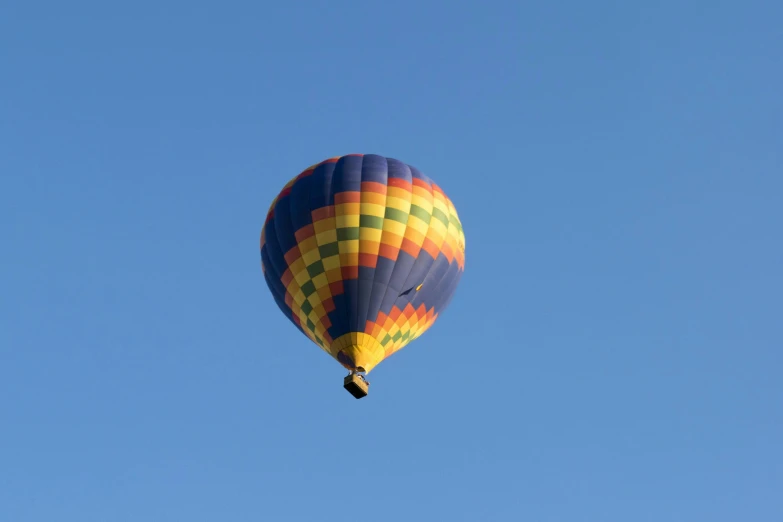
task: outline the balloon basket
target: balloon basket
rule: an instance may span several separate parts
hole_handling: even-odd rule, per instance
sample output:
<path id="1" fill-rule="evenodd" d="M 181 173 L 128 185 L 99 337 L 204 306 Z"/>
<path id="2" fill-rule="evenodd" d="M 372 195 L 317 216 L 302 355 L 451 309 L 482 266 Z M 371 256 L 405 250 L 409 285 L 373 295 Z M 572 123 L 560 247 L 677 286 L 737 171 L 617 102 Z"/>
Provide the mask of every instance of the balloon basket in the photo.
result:
<path id="1" fill-rule="evenodd" d="M 353 396 L 357 399 L 360 399 L 368 395 L 369 384 L 359 373 L 352 373 L 344 378 L 344 388 Z"/>

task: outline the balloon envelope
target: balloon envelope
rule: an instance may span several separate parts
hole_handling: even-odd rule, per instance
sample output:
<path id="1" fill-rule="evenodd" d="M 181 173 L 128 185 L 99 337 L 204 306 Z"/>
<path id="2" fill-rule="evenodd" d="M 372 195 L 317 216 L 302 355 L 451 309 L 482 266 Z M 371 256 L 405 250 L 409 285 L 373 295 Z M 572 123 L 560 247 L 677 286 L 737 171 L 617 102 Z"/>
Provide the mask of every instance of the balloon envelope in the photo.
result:
<path id="1" fill-rule="evenodd" d="M 465 256 L 465 237 L 455 207 L 439 186 L 415 168 L 392 158 L 359 154 L 331 158 L 306 169 L 287 184 L 272 203 L 261 232 L 261 254 L 264 277 L 279 308 L 304 334 L 348 369 L 369 372 L 384 359 L 408 344 L 429 329 L 451 300 L 464 270 Z"/>

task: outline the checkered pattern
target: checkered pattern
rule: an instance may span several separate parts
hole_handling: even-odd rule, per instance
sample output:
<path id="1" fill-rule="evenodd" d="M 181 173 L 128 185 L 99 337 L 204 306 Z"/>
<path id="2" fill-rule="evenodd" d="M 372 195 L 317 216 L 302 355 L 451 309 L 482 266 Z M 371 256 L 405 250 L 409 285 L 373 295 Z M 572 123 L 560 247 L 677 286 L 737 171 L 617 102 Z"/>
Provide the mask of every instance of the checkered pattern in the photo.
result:
<path id="1" fill-rule="evenodd" d="M 424 333 L 435 321 L 454 293 L 465 264 L 465 237 L 454 205 L 438 186 L 414 168 L 395 160 L 373 155 L 350 155 L 326 160 L 305 170 L 286 185 L 271 206 L 261 234 L 262 267 L 266 280 L 279 307 L 305 335 L 349 369 L 360 367 L 367 371 Z"/>

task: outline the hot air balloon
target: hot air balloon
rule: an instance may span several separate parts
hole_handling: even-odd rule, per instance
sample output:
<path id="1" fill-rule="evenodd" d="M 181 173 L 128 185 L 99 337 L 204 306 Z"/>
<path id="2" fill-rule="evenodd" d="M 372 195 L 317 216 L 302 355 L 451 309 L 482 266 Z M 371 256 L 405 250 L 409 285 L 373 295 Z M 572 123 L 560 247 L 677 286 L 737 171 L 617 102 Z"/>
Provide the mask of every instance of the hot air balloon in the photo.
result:
<path id="1" fill-rule="evenodd" d="M 452 299 L 464 270 L 465 258 L 465 237 L 455 206 L 439 186 L 417 169 L 398 160 L 370 154 L 353 154 L 327 159 L 308 168 L 289 181 L 272 203 L 261 232 L 261 265 L 265 280 L 280 310 L 305 335 L 350 372 L 343 380 L 345 389 L 358 399 L 367 395 L 369 387 L 366 375 L 383 360 L 415 340 L 431 327 Z"/>

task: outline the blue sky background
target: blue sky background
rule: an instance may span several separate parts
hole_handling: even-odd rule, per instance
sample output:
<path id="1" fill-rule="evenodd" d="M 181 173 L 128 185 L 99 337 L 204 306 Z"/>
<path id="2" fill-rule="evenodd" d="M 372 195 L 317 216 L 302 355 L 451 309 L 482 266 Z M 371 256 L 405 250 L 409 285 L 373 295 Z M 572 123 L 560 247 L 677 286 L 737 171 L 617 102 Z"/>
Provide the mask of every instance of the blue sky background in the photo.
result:
<path id="1" fill-rule="evenodd" d="M 184 2 L 5 2 L 0 9 L 0 518 L 9 522 L 343 520 L 357 512 L 363 520 L 723 522 L 783 520 L 783 320 L 783 176 L 783 3 L 775 1 L 568 2 Z M 289 177 L 325 157 L 355 152 L 378 153 L 411 163 L 436 180 L 456 203 L 467 235 L 467 270 L 453 302 L 431 331 L 373 371 L 370 397 L 357 402 L 341 388 L 344 370 L 301 335 L 278 311 L 260 273 L 259 234 L 269 203 Z"/>

